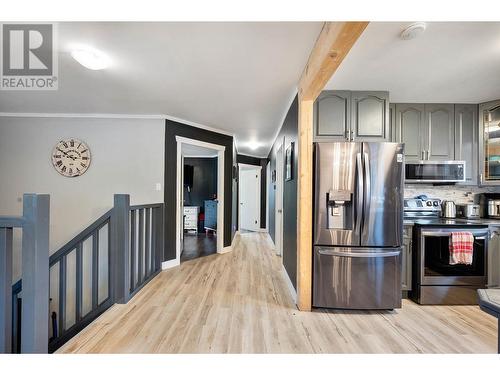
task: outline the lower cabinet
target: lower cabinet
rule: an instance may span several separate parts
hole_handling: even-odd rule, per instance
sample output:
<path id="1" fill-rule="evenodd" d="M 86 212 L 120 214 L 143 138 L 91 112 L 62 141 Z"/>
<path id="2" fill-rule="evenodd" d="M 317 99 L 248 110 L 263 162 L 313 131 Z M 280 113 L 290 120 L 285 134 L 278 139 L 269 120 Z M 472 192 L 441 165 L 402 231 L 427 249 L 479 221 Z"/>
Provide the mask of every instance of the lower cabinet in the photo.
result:
<path id="1" fill-rule="evenodd" d="M 402 261 L 401 274 L 402 290 L 407 291 L 411 290 L 412 282 L 412 225 L 405 225 L 403 235 L 403 242 Z"/>
<path id="2" fill-rule="evenodd" d="M 500 287 L 500 227 L 496 226 L 490 226 L 490 239 L 488 243 L 488 288 L 496 288 Z"/>

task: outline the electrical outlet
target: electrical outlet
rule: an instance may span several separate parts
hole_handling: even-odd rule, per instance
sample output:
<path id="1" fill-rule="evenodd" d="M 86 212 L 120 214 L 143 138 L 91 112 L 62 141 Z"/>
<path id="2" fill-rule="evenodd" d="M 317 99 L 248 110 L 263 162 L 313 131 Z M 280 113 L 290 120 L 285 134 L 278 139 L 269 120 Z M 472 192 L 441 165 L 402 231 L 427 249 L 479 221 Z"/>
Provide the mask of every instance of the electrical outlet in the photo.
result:
<path id="1" fill-rule="evenodd" d="M 155 188 L 156 191 L 160 191 L 162 190 L 162 186 L 161 183 L 156 183 Z"/>

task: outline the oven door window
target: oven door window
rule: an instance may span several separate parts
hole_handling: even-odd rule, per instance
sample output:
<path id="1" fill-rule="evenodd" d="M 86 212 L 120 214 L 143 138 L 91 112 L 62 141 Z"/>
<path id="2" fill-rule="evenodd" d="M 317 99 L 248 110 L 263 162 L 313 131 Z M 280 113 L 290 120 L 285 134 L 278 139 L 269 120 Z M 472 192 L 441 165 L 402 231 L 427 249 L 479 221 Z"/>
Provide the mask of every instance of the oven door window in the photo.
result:
<path id="1" fill-rule="evenodd" d="M 475 239 L 474 243 L 473 260 L 471 265 L 465 265 L 461 264 L 455 265 L 449 265 L 450 255 L 449 246 L 450 238 L 447 236 L 429 236 L 424 238 L 425 243 L 424 276 L 474 276 L 485 276 L 485 240 L 481 239 Z"/>

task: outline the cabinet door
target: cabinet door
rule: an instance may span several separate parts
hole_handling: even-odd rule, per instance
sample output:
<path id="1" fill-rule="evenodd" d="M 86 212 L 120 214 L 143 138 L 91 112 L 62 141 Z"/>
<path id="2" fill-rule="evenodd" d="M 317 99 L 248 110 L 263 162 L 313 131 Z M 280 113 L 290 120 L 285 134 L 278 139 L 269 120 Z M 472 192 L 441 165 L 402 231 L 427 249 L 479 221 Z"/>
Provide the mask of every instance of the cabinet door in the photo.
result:
<path id="1" fill-rule="evenodd" d="M 468 185 L 476 185 L 478 173 L 477 169 L 478 165 L 478 118 L 477 105 L 473 104 L 455 104 L 455 160 L 463 160 L 466 162 L 465 173 L 466 181 L 461 184 Z"/>
<path id="2" fill-rule="evenodd" d="M 496 288 L 500 287 L 500 227 L 490 227 L 491 234 L 491 238 L 488 243 L 488 287 L 491 288 L 493 287 Z"/>
<path id="3" fill-rule="evenodd" d="M 389 92 L 369 92 L 352 92 L 351 109 L 351 124 L 352 140 L 359 141 L 375 142 L 380 141 L 390 141 L 389 114 Z"/>
<path id="4" fill-rule="evenodd" d="M 454 160 L 454 149 L 455 145 L 454 140 L 454 104 L 425 104 L 424 140 L 424 150 L 427 160 Z"/>
<path id="5" fill-rule="evenodd" d="M 405 159 L 409 161 L 417 161 L 423 159 L 423 129 L 424 109 L 424 105 L 420 104 L 396 104 L 396 111 L 395 120 L 396 124 L 395 129 L 395 142 L 405 143 Z"/>
<path id="6" fill-rule="evenodd" d="M 500 185 L 500 133 L 499 129 L 500 123 L 500 100 L 479 104 L 479 163 L 480 185 Z"/>
<path id="7" fill-rule="evenodd" d="M 347 140 L 349 137 L 350 121 L 350 113 L 351 93 L 348 91 L 323 91 L 316 100 L 314 114 L 315 119 L 314 134 L 315 140 Z"/>

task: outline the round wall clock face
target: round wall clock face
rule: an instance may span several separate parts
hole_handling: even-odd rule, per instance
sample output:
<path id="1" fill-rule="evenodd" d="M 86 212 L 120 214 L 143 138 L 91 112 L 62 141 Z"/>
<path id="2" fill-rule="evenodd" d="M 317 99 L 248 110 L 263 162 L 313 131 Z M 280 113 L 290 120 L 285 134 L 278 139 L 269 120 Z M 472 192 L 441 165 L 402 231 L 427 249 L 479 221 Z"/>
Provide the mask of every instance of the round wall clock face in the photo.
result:
<path id="1" fill-rule="evenodd" d="M 82 141 L 75 138 L 70 138 L 59 142 L 54 148 L 52 154 L 52 163 L 55 169 L 62 175 L 68 177 L 76 177 L 85 173 L 90 166 L 91 156 L 89 147 Z"/>

